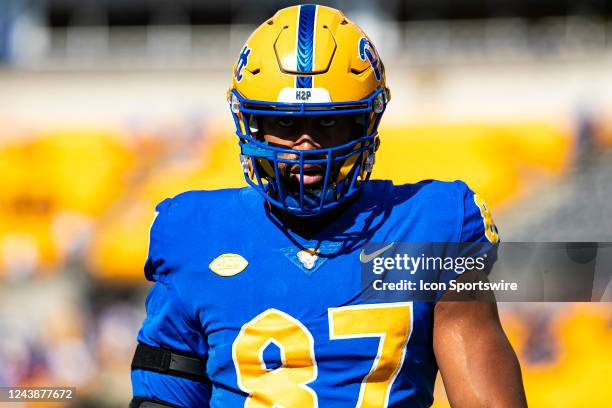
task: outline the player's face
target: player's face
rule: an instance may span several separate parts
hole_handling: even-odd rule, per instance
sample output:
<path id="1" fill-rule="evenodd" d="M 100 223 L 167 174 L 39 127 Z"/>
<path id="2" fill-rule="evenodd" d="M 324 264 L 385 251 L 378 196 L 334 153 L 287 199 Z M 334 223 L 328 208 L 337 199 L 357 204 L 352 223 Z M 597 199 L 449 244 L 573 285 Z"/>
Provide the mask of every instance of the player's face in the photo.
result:
<path id="1" fill-rule="evenodd" d="M 324 115 L 320 116 L 293 117 L 285 116 L 262 116 L 259 122 L 260 130 L 263 135 L 264 140 L 273 146 L 294 150 L 310 150 L 330 148 L 345 144 L 358 136 L 358 128 L 355 115 Z M 304 186 L 313 189 L 321 186 L 325 175 L 325 165 L 305 164 L 303 170 L 304 174 L 303 179 Z M 299 187 L 300 179 L 300 172 L 299 165 L 292 165 L 280 163 L 279 168 L 280 173 L 285 179 L 289 186 Z M 285 158 L 292 159 L 297 159 L 298 155 L 286 155 Z"/>

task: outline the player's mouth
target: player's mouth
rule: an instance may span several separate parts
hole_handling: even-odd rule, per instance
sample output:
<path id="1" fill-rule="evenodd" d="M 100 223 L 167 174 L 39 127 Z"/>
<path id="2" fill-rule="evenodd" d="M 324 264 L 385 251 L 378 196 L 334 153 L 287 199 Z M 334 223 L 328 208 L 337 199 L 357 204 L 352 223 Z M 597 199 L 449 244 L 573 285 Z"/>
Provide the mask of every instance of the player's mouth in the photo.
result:
<path id="1" fill-rule="evenodd" d="M 304 164 L 303 167 L 303 182 L 305 186 L 312 186 L 318 184 L 322 182 L 324 177 L 324 171 L 323 166 L 318 165 L 314 164 Z M 292 165 L 290 172 L 290 178 L 299 184 L 300 182 L 300 165 Z"/>

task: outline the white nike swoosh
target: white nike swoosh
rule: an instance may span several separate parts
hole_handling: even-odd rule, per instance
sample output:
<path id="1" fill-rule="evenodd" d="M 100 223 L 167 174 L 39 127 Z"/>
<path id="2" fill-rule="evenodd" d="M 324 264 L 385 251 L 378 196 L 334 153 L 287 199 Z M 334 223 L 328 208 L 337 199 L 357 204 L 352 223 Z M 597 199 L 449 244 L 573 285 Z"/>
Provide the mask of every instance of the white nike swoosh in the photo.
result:
<path id="1" fill-rule="evenodd" d="M 394 245 L 394 243 L 391 243 L 386 246 L 369 254 L 365 254 L 365 251 L 362 249 L 360 253 L 360 261 L 363 263 L 367 263 L 378 256 L 379 255 L 383 253 Z"/>

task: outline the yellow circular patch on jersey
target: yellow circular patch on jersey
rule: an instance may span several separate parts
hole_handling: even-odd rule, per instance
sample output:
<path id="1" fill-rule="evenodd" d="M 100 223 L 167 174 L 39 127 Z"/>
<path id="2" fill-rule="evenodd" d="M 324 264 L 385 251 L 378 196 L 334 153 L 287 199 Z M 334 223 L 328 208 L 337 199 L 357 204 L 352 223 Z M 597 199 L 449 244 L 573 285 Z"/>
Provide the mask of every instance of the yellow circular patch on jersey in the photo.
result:
<path id="1" fill-rule="evenodd" d="M 248 261 L 240 255 L 236 254 L 229 253 L 227 254 L 223 254 L 214 259 L 209 265 L 209 268 L 217 275 L 226 277 L 233 276 L 243 271 L 248 265 Z"/>

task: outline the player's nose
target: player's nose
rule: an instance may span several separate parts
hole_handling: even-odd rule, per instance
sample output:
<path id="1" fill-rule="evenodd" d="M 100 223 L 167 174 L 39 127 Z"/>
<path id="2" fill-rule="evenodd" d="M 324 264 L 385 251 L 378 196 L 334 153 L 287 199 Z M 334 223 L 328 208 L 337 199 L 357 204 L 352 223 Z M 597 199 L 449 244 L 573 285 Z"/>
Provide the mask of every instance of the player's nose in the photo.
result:
<path id="1" fill-rule="evenodd" d="M 309 132 L 303 132 L 294 143 L 292 148 L 295 150 L 311 150 L 320 149 L 321 145 L 317 141 Z"/>

